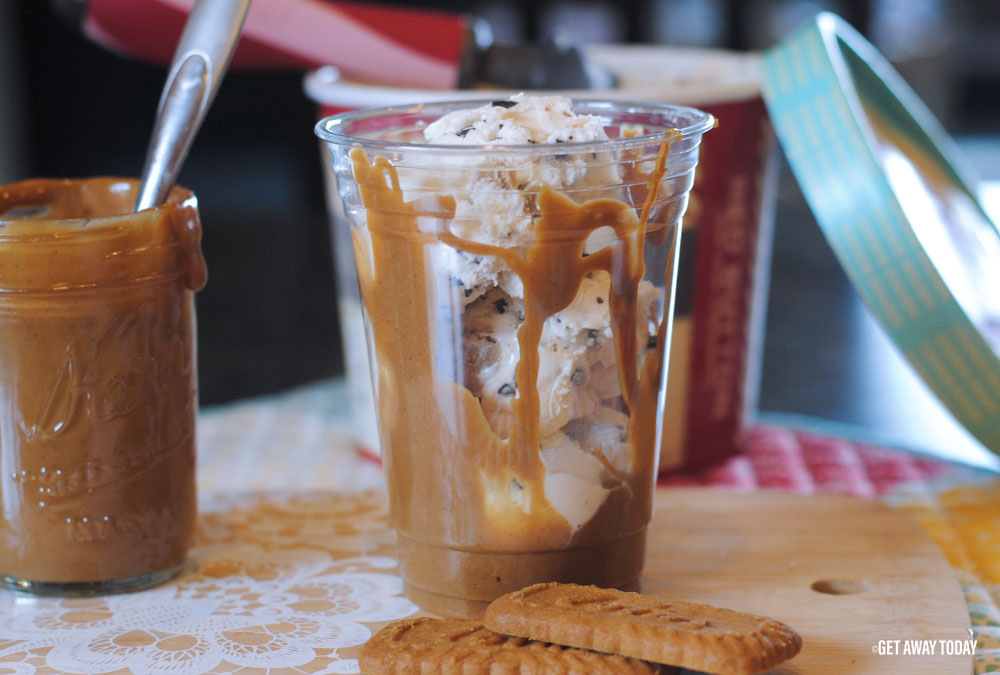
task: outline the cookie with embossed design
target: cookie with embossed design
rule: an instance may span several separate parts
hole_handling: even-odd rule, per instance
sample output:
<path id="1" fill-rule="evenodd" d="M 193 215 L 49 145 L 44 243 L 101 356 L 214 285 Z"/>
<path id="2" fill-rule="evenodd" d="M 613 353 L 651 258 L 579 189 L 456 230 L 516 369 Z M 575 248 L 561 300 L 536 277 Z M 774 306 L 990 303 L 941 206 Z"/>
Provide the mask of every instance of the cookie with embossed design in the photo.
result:
<path id="1" fill-rule="evenodd" d="M 652 674 L 665 675 L 675 670 L 616 655 L 605 654 L 502 635 L 486 630 L 479 621 L 458 619 L 436 619 L 425 617 L 398 621 L 383 628 L 362 647 L 359 660 L 362 673 L 366 675 L 423 675 L 429 673 L 444 675 L 581 675 Z"/>
<path id="2" fill-rule="evenodd" d="M 801 638 L 792 628 L 774 619 L 701 604 L 670 600 L 615 590 L 569 584 L 542 583 L 499 597 L 487 609 L 482 623 L 498 633 L 604 652 L 721 675 L 749 675 L 766 671 L 797 654 L 801 648 Z"/>

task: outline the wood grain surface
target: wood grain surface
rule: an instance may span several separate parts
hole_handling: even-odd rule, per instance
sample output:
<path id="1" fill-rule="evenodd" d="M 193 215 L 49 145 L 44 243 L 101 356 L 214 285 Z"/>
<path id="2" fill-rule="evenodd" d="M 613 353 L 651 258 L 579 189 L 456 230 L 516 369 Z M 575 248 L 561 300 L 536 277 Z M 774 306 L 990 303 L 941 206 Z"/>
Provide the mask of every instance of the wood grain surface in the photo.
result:
<path id="1" fill-rule="evenodd" d="M 773 617 L 791 625 L 804 638 L 803 650 L 793 659 L 770 671 L 768 675 L 881 675 L 967 675 L 973 671 L 972 656 L 903 655 L 905 640 L 970 640 L 968 608 L 954 573 L 935 543 L 909 515 L 879 502 L 843 496 L 794 494 L 779 492 L 746 493 L 707 488 L 660 488 L 656 496 L 656 509 L 650 527 L 642 592 L 666 598 L 705 603 Z M 896 641 L 899 654 L 880 655 L 876 651 L 880 640 Z M 356 658 L 357 648 L 342 650 L 343 658 Z M 386 624 L 368 624 L 375 632 Z"/>
<path id="2" fill-rule="evenodd" d="M 909 515 L 880 503 L 850 497 L 763 492 L 739 493 L 712 489 L 669 488 L 659 490 L 648 545 L 643 592 L 667 598 L 695 601 L 771 616 L 792 625 L 803 637 L 804 647 L 797 657 L 770 672 L 776 675 L 874 674 L 893 673 L 971 674 L 974 660 L 969 655 L 941 656 L 941 640 L 970 640 L 968 610 L 957 579 L 938 547 Z M 937 655 L 905 655 L 906 640 L 934 640 Z M 896 641 L 899 654 L 877 654 L 879 640 Z"/>

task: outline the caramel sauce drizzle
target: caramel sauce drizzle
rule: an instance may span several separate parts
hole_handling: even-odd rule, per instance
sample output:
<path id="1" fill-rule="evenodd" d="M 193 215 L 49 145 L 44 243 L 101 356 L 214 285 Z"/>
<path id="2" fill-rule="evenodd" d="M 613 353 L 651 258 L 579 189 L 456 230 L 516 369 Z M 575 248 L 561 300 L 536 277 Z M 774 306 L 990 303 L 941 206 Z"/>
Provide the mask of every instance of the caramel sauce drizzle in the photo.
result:
<path id="1" fill-rule="evenodd" d="M 657 329 L 657 346 L 638 373 L 637 290 L 644 273 L 644 238 L 674 134 L 663 142 L 651 173 L 641 176 L 638 161 L 626 163 L 626 178 L 646 178 L 643 205 L 638 218 L 631 206 L 615 199 L 599 198 L 579 204 L 547 185 L 539 193 L 534 243 L 521 250 L 465 240 L 444 229 L 431 234 L 418 230 L 416 205 L 405 201 L 395 167 L 383 156 L 371 161 L 361 147 L 349 154 L 366 213 L 370 246 L 361 231 L 352 227 L 361 291 L 370 324 L 380 429 L 394 528 L 424 543 L 480 550 L 549 550 L 600 543 L 638 531 L 648 520 L 656 458 L 657 401 L 670 316 L 666 308 Z M 545 321 L 571 304 L 585 275 L 606 269 L 612 278 L 609 307 L 623 401 L 629 417 L 627 436 L 632 446 L 632 470 L 611 493 L 591 521 L 574 534 L 568 522 L 549 504 L 544 495 L 545 468 L 540 458 L 539 346 Z M 518 394 L 512 404 L 516 421 L 511 438 L 500 439 L 489 426 L 476 397 L 467 388 L 439 376 L 450 369 L 435 363 L 435 277 L 424 248 L 436 241 L 470 254 L 501 258 L 521 279 L 524 289 L 524 319 L 517 334 L 520 353 L 515 372 Z M 494 503 L 488 512 L 482 474 L 499 486 L 514 481 L 526 501 L 507 505 Z M 585 257 L 586 238 L 600 227 L 611 227 L 618 240 Z M 438 222 L 449 222 L 455 211 L 453 198 L 441 198 Z"/>

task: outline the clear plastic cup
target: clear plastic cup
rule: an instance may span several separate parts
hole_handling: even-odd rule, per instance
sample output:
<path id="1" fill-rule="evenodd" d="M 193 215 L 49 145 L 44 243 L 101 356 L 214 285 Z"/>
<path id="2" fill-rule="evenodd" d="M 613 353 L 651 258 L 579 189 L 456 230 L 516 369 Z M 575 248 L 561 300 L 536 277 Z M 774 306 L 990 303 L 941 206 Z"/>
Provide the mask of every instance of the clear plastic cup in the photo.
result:
<path id="1" fill-rule="evenodd" d="M 692 108 L 576 99 L 574 112 L 600 116 L 610 140 L 576 143 L 476 146 L 426 144 L 421 129 L 452 110 L 482 106 L 482 101 L 449 102 L 351 112 L 321 120 L 315 133 L 327 143 L 352 237 L 363 304 L 384 464 L 405 592 L 425 609 L 442 614 L 476 616 L 494 597 L 539 581 L 562 581 L 635 589 L 641 575 L 661 439 L 666 370 L 681 220 L 693 181 L 701 135 L 715 124 L 712 116 Z"/>

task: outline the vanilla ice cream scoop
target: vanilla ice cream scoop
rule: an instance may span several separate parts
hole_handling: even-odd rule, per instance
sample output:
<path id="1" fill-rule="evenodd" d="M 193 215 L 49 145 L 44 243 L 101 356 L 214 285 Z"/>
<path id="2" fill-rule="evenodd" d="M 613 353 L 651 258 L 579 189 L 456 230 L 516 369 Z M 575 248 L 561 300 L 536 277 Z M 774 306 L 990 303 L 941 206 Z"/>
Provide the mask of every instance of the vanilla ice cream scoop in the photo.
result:
<path id="1" fill-rule="evenodd" d="M 450 224 L 451 233 L 466 240 L 504 247 L 531 245 L 532 237 L 532 215 L 536 212 L 535 200 L 542 185 L 555 188 L 581 201 L 597 196 L 593 189 L 620 183 L 620 165 L 608 152 L 521 154 L 503 151 L 508 146 L 598 142 L 609 140 L 602 119 L 595 115 L 578 115 L 572 111 L 572 101 L 566 97 L 527 95 L 522 93 L 475 108 L 456 110 L 429 124 L 423 132 L 426 142 L 439 145 L 477 146 L 477 153 L 442 156 L 432 185 L 426 185 L 427 174 L 400 167 L 400 184 L 415 199 L 424 191 L 436 193 L 444 189 L 455 196 L 455 212 Z M 522 297 L 516 286 L 504 285 L 505 290 L 515 297 Z"/>
<path id="2" fill-rule="evenodd" d="M 517 419 L 514 403 L 522 393 L 515 373 L 521 356 L 518 340 L 528 302 L 523 282 L 500 251 L 524 254 L 535 244 L 539 193 L 549 187 L 579 203 L 598 197 L 616 196 L 607 187 L 622 184 L 622 162 L 600 144 L 609 139 L 600 116 L 575 114 L 570 98 L 521 94 L 475 107 L 452 111 L 423 128 L 424 140 L 433 145 L 475 146 L 475 152 L 443 154 L 434 174 L 408 172 L 404 161 L 399 166 L 400 183 L 415 205 L 423 192 L 448 194 L 454 201 L 453 215 L 444 221 L 430 209 L 420 209 L 427 231 L 445 231 L 456 237 L 428 253 L 448 299 L 439 312 L 461 318 L 450 326 L 460 326 L 463 362 L 454 372 L 457 380 L 477 398 L 490 428 L 502 439 L 511 439 Z M 598 268 L 581 278 L 572 303 L 545 319 L 538 345 L 537 391 L 538 401 L 539 458 L 546 469 L 545 499 L 576 531 L 594 515 L 618 480 L 612 473 L 629 474 L 632 466 L 632 448 L 621 413 L 613 414 L 623 398 L 611 319 L 612 283 L 609 271 Z M 654 338 L 664 290 L 642 279 L 635 290 L 640 363 Z M 594 230 L 584 243 L 582 255 L 591 255 L 608 246 L 621 245 L 610 223 Z M 509 496 L 510 481 L 488 481 L 492 504 L 501 511 L 531 506 Z M 596 143 L 584 152 L 561 152 L 557 145 Z M 515 146 L 551 146 L 544 152 L 520 153 Z"/>
<path id="3" fill-rule="evenodd" d="M 578 115 L 573 112 L 570 99 L 559 96 L 540 96 L 521 93 L 504 100 L 497 100 L 479 108 L 453 111 L 427 126 L 423 133 L 428 143 L 443 144 L 494 145 L 501 144 L 547 144 L 604 140 L 608 138 L 600 118 L 593 115 Z"/>

